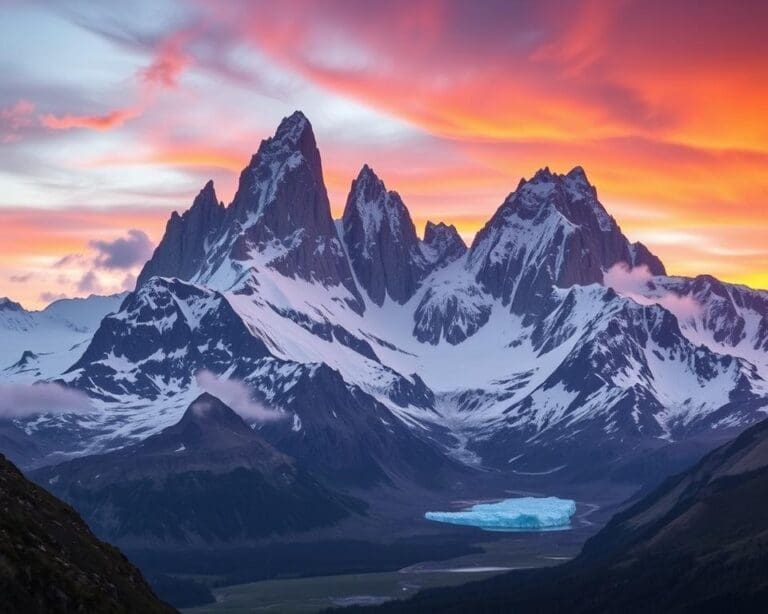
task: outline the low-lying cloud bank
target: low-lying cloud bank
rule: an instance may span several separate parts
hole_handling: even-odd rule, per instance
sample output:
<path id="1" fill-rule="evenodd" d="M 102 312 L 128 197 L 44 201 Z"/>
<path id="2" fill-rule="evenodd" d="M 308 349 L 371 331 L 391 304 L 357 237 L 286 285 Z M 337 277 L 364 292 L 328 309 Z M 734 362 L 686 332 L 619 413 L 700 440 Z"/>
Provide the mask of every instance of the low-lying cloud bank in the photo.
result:
<path id="1" fill-rule="evenodd" d="M 197 385 L 202 390 L 216 397 L 231 408 L 243 418 L 249 421 L 265 422 L 283 419 L 287 417 L 285 413 L 275 409 L 271 409 L 259 402 L 252 399 L 250 387 L 242 381 L 233 379 L 221 379 L 210 371 L 202 370 L 196 374 Z"/>
<path id="2" fill-rule="evenodd" d="M 0 384 L 0 419 L 18 419 L 43 414 L 86 413 L 93 410 L 91 399 L 86 394 L 66 387 L 56 383 L 37 383 L 35 384 Z"/>
<path id="3" fill-rule="evenodd" d="M 672 313 L 680 320 L 687 320 L 695 317 L 700 314 L 702 307 L 692 296 L 679 294 L 651 284 L 653 277 L 647 266 L 643 265 L 632 268 L 624 262 L 619 262 L 604 273 L 603 283 L 619 294 L 631 299 L 640 304 L 645 305 L 658 304 Z"/>

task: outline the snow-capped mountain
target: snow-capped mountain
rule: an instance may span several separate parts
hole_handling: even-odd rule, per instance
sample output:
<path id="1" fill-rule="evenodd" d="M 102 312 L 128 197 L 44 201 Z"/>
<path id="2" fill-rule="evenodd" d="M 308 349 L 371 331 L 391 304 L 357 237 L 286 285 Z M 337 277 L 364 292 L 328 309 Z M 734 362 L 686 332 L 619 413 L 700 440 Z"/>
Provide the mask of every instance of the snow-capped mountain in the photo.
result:
<path id="1" fill-rule="evenodd" d="M 409 213 L 398 193 L 388 190 L 371 168 L 365 165 L 353 182 L 342 219 L 344 244 L 358 283 L 375 305 L 382 306 L 386 297 L 399 304 L 405 303 L 413 296 L 421 281 L 436 269 L 449 263 L 462 255 L 466 248 L 455 230 L 443 225 L 439 228 L 433 225 L 428 226 L 424 242 L 419 239 Z"/>
<path id="2" fill-rule="evenodd" d="M 603 271 L 620 261 L 633 266 L 646 265 L 653 274 L 664 275 L 665 271 L 661 262 L 640 243 L 631 244 L 621 232 L 617 224 L 597 199 L 596 189 L 590 185 L 583 170 L 577 167 L 564 176 L 551 173 L 548 168 L 538 171 L 530 181 L 522 180 L 516 191 L 507 198 L 491 219 L 477 235 L 471 247 L 467 265 L 476 281 L 492 296 L 511 306 L 514 313 L 536 313 L 541 307 L 541 302 L 549 299 L 552 286 L 565 287 L 603 282 Z"/>
<path id="3" fill-rule="evenodd" d="M 510 194 L 467 250 L 454 228 L 429 222 L 420 240 L 404 202 L 366 165 L 352 183 L 342 220 L 333 222 L 316 144 L 309 122 L 299 111 L 285 119 L 243 170 L 233 203 L 223 208 L 209 182 L 185 214 L 171 216 L 166 234 L 118 312 L 104 318 L 89 345 L 58 377 L 98 399 L 99 413 L 79 421 L 97 448 L 149 435 L 175 422 L 200 389 L 194 375 L 202 369 L 247 382 L 258 399 L 287 413 L 289 420 L 262 428 L 275 447 L 298 458 L 315 459 L 325 473 L 364 483 L 363 474 L 424 480 L 452 466 L 442 455 L 513 471 L 551 471 L 577 464 L 602 468 L 659 447 L 743 428 L 760 418 L 768 405 L 768 293 L 706 279 L 667 278 L 663 263 L 642 244 L 630 242 L 604 208 L 581 167 L 561 176 L 544 168 Z M 642 288 L 609 288 L 607 273 L 622 265 L 645 273 Z"/>
<path id="4" fill-rule="evenodd" d="M 104 315 L 118 310 L 127 293 L 108 296 L 92 295 L 86 298 L 61 299 L 53 302 L 41 311 L 28 311 L 19 304 L 7 298 L 0 298 L 0 333 L 3 341 L 0 345 L 0 381 L 33 381 L 57 376 L 82 354 Z"/>

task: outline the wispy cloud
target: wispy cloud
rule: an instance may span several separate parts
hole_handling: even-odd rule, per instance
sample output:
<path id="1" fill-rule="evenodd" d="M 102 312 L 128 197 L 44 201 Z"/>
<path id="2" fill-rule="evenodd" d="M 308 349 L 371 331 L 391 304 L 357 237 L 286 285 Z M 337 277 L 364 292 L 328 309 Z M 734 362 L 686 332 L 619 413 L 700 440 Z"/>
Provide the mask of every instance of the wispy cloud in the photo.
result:
<path id="1" fill-rule="evenodd" d="M 5 419 L 23 418 L 39 414 L 86 413 L 93 410 L 92 403 L 88 396 L 83 393 L 55 383 L 41 383 L 29 385 L 0 383 L 0 418 Z"/>
<path id="2" fill-rule="evenodd" d="M 619 294 L 644 305 L 658 304 L 672 313 L 679 319 L 684 321 L 695 317 L 701 313 L 702 307 L 695 298 L 689 295 L 682 295 L 675 292 L 662 289 L 652 283 L 654 277 L 645 265 L 632 268 L 627 263 L 619 262 L 604 273 L 604 285 L 610 287 Z"/>
<path id="3" fill-rule="evenodd" d="M 40 123 L 45 127 L 54 130 L 68 130 L 78 128 L 82 128 L 100 131 L 106 131 L 121 126 L 127 121 L 136 117 L 140 114 L 140 110 L 136 108 L 127 108 L 123 109 L 117 109 L 102 115 L 86 115 L 66 114 L 62 115 L 48 114 L 40 116 Z"/>
<path id="4" fill-rule="evenodd" d="M 253 399 L 251 389 L 244 382 L 234 379 L 221 379 L 211 372 L 203 369 L 196 376 L 197 384 L 200 389 L 211 394 L 219 399 L 230 407 L 243 418 L 250 421 L 263 422 L 279 420 L 286 418 L 287 414 L 275 409 L 271 409 Z"/>

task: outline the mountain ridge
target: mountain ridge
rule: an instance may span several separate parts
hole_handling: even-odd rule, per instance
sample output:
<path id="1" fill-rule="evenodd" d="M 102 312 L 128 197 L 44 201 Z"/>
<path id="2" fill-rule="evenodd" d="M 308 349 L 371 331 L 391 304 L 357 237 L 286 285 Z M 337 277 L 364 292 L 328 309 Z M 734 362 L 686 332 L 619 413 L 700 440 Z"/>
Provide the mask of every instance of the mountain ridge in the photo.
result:
<path id="1" fill-rule="evenodd" d="M 768 298 L 762 292 L 665 276 L 664 265 L 643 245 L 630 242 L 605 209 L 581 166 L 562 176 L 544 167 L 508 196 L 468 248 L 451 226 L 429 223 L 419 240 L 406 205 L 366 164 L 352 185 L 341 222 L 332 221 L 317 145 L 309 121 L 299 111 L 283 120 L 272 138 L 264 140 L 244 171 L 234 200 L 222 209 L 207 184 L 193 205 L 225 219 L 206 236 L 190 229 L 196 247 L 178 270 L 164 270 L 170 277 L 149 277 L 153 264 L 118 312 L 104 318 L 82 356 L 65 372 L 50 375 L 95 397 L 106 422 L 90 436 L 96 447 L 113 445 L 111 431 L 130 439 L 150 435 L 171 424 L 198 391 L 193 380 L 200 369 L 247 383 L 259 399 L 294 412 L 296 423 L 266 428 L 273 440 L 300 457 L 312 449 L 333 473 L 334 440 L 350 447 L 338 458 L 366 458 L 378 476 L 423 474 L 414 454 L 404 454 L 411 466 L 385 467 L 384 450 L 428 449 L 431 467 L 466 461 L 504 471 L 547 471 L 586 465 L 598 471 L 634 460 L 650 451 L 744 428 L 764 415 L 768 400 L 768 363 L 764 349 L 768 326 Z M 607 274 L 621 264 L 647 272 L 645 286 L 630 292 L 605 287 Z M 669 297 L 702 303 L 703 318 L 689 319 Z M 357 447 L 347 428 L 361 429 L 376 443 L 371 454 Z M 162 240 L 153 257 L 176 249 L 175 229 Z M 347 423 L 331 411 L 331 397 L 349 412 Z M 297 397 L 322 409 L 298 406 Z"/>

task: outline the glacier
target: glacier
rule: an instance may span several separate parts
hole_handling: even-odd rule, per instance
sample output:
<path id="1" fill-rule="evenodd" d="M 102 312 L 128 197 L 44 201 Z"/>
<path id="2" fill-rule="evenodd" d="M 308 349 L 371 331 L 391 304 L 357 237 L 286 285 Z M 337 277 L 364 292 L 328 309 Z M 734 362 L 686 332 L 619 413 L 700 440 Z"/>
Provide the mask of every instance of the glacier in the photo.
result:
<path id="1" fill-rule="evenodd" d="M 528 530 L 543 530 L 569 527 L 571 518 L 577 509 L 574 500 L 552 497 L 524 497 L 518 498 L 506 499 L 496 503 L 477 504 L 465 510 L 456 512 L 425 512 L 425 519 L 433 521 L 461 525 L 473 526 L 487 530 L 505 531 Z"/>

